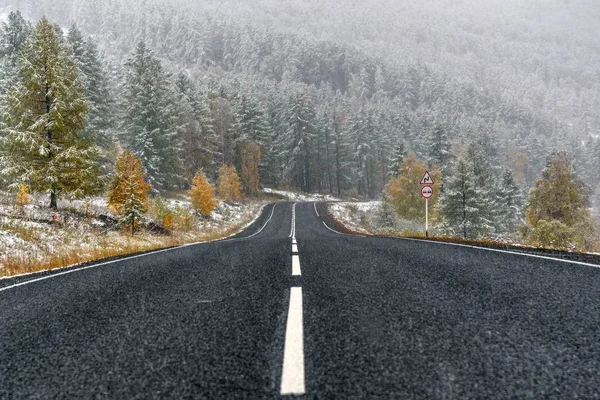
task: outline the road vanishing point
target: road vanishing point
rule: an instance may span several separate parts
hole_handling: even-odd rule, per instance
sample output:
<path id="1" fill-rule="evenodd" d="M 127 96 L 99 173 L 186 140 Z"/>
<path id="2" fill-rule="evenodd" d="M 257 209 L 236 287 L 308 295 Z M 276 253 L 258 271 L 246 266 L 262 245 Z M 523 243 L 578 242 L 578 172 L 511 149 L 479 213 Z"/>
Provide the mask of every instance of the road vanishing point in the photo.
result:
<path id="1" fill-rule="evenodd" d="M 489 399 L 600 398 L 600 270 L 592 265 L 425 241 L 355 236 L 338 233 L 327 221 L 323 203 L 279 203 L 266 206 L 258 219 L 238 236 L 225 240 L 184 246 L 58 272 L 2 281 L 0 288 L 0 399 L 253 399 L 292 398 L 325 399 Z"/>

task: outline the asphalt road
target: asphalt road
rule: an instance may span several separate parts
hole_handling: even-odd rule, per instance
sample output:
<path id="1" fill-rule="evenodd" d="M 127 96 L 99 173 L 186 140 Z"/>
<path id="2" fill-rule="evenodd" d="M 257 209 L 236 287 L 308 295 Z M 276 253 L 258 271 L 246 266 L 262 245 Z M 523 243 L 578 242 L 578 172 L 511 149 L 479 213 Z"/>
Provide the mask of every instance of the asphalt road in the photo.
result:
<path id="1" fill-rule="evenodd" d="M 600 269 L 591 266 L 429 242 L 343 235 L 329 230 L 323 223 L 321 205 L 297 203 L 293 226 L 291 202 L 267 206 L 262 217 L 235 239 L 172 249 L 23 282 L 0 288 L 0 399 L 43 398 L 180 399 L 279 398 L 282 393 L 306 393 L 300 398 L 386 398 L 419 399 L 510 398 L 600 398 Z M 299 264 L 292 266 L 292 235 L 296 238 Z"/>

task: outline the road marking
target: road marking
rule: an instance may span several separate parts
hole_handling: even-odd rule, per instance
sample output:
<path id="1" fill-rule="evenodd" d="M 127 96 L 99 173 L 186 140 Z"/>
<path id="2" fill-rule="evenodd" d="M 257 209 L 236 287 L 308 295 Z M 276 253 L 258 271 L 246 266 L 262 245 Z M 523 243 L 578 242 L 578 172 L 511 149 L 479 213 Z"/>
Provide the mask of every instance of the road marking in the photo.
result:
<path id="1" fill-rule="evenodd" d="M 293 254 L 297 254 L 298 252 L 297 244 L 295 243 L 293 243 L 292 248 L 292 252 Z"/>
<path id="2" fill-rule="evenodd" d="M 292 241 L 292 244 L 295 244 L 293 245 L 297 244 L 296 238 L 295 237 Z"/>
<path id="3" fill-rule="evenodd" d="M 291 231 L 289 237 L 292 237 L 294 240 L 295 238 L 295 212 L 296 204 L 298 203 L 294 203 L 292 209 L 292 214 Z"/>
<path id="4" fill-rule="evenodd" d="M 523 256 L 542 259 L 567 263 L 598 268 L 600 268 L 600 265 L 570 260 L 551 257 L 538 255 L 512 251 L 506 250 L 496 249 L 477 246 L 454 243 L 445 242 L 428 240 L 423 239 L 405 238 L 397 238 L 403 240 L 416 241 L 423 242 L 440 244 L 457 246 L 462 247 L 489 251 Z"/>
<path id="5" fill-rule="evenodd" d="M 37 273 L 50 272 L 50 274 L 42 277 L 28 280 L 8 286 L 0 288 L 0 292 L 32 283 L 38 282 L 57 277 L 80 271 L 112 264 L 156 254 L 168 251 L 185 248 L 186 247 L 218 242 L 227 242 L 237 239 L 225 238 L 200 242 L 187 243 L 182 245 L 131 256 L 121 258 L 114 260 L 99 263 L 77 268 L 75 268 L 65 271 L 53 273 L 54 270 L 48 270 L 36 272 Z M 276 204 L 273 207 L 270 217 L 259 231 L 252 235 L 245 238 L 239 238 L 242 239 L 246 239 L 260 233 L 272 218 Z M 13 277 L 8 277 L 5 279 L 9 279 Z M 94 262 L 92 260 L 88 262 Z"/>
<path id="6" fill-rule="evenodd" d="M 323 225 L 329 230 L 337 234 L 341 235 L 352 236 L 363 237 L 367 237 L 366 235 L 354 234 L 350 234 L 339 232 L 329 227 L 326 223 L 322 221 Z"/>
<path id="7" fill-rule="evenodd" d="M 252 235 L 248 236 L 246 236 L 246 239 L 248 239 L 262 232 L 263 228 L 264 230 L 265 228 L 273 216 L 274 211 L 275 213 L 275 207 L 277 207 L 277 204 L 275 204 L 271 210 L 271 215 L 267 221 L 258 231 L 259 232 L 254 232 Z"/>
<path id="8" fill-rule="evenodd" d="M 316 203 L 313 203 L 314 209 L 317 216 L 320 217 L 319 213 L 318 212 L 316 207 Z"/>
<path id="9" fill-rule="evenodd" d="M 305 394 L 304 352 L 303 349 L 303 318 L 302 287 L 292 287 L 290 293 L 290 302 L 286 329 L 280 395 L 298 395 Z"/>
<path id="10" fill-rule="evenodd" d="M 292 275 L 295 276 L 301 276 L 301 272 L 300 265 L 299 254 L 298 256 L 297 254 L 292 256 Z"/>

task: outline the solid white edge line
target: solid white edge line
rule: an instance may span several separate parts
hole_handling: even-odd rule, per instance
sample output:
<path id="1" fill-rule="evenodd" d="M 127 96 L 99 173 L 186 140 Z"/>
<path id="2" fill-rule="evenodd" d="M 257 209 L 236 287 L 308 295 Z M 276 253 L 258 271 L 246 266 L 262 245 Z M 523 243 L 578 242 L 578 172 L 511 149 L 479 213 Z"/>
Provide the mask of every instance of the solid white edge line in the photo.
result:
<path id="1" fill-rule="evenodd" d="M 276 204 L 274 205 L 273 205 L 271 214 L 267 221 L 265 223 L 261 228 L 260 230 L 249 236 L 244 239 L 250 238 L 260 233 L 266 226 L 269 223 L 273 216 L 274 210 L 277 204 Z"/>
<path id="2" fill-rule="evenodd" d="M 40 271 L 34 272 L 37 273 L 49 272 L 52 274 L 42 277 L 28 280 L 1 288 L 0 291 L 1 292 L 14 288 L 60 276 L 76 272 L 98 267 L 147 256 L 173 250 L 180 249 L 186 247 L 204 244 L 229 241 L 234 239 L 222 238 L 217 240 L 188 243 L 178 246 L 153 251 L 133 256 L 130 256 L 96 264 L 94 264 L 83 267 L 71 269 L 67 271 L 52 273 L 52 271 L 60 269 Z M 273 216 L 274 209 L 277 204 L 274 204 L 270 219 L 263 225 L 263 229 Z M 32 274 L 17 275 L 5 278 L 8 279 L 35 274 L 31 273 Z M 254 222 L 253 220 L 251 223 L 242 229 L 242 231 Z M 72 267 L 78 264 L 64 267 L 67 268 Z M 251 236 L 248 237 L 253 237 L 256 233 Z M 88 261 L 93 263 L 93 260 Z"/>
<path id="3" fill-rule="evenodd" d="M 313 204 L 315 211 L 316 214 L 319 218 L 320 216 L 317 210 L 316 206 L 316 202 L 314 203 Z"/>
<path id="4" fill-rule="evenodd" d="M 301 271 L 299 255 L 295 254 L 297 255 L 292 255 L 292 276 L 301 276 Z"/>
<path id="5" fill-rule="evenodd" d="M 290 301 L 286 328 L 284 350 L 280 394 L 283 395 L 298 395 L 305 394 L 304 348 L 303 347 L 303 318 L 302 287 L 292 287 L 290 291 Z"/>
<path id="6" fill-rule="evenodd" d="M 556 261 L 573 264 L 592 267 L 596 268 L 600 268 L 600 265 L 571 260 L 538 255 L 520 252 L 498 249 L 455 243 L 436 241 L 428 240 L 424 239 L 406 238 L 398 237 L 394 239 L 422 242 L 440 244 L 483 250 L 489 251 L 523 256 L 554 261 Z"/>
<path id="7" fill-rule="evenodd" d="M 520 252 L 498 249 L 455 243 L 412 238 L 394 237 L 390 237 L 391 239 L 395 239 L 430 243 L 439 244 L 469 248 L 516 255 L 561 262 L 596 268 L 600 268 L 600 265 L 571 260 L 538 255 Z M 331 228 L 323 221 L 323 225 L 332 232 L 342 235 L 352 236 L 367 237 L 366 235 L 352 235 L 339 232 Z M 375 234 L 368 237 L 378 237 Z"/>
<path id="8" fill-rule="evenodd" d="M 323 225 L 328 229 L 333 232 L 340 235 L 352 236 L 359 237 L 368 237 L 367 235 L 351 234 L 350 234 L 339 232 L 331 228 L 323 221 L 322 220 Z"/>

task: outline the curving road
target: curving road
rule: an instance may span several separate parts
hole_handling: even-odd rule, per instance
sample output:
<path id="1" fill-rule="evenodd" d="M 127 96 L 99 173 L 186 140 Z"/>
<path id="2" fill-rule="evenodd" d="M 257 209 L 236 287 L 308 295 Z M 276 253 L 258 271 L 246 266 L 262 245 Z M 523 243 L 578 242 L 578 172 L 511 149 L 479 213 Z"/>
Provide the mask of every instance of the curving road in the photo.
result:
<path id="1" fill-rule="evenodd" d="M 322 205 L 282 203 L 266 207 L 260 219 L 234 239 L 176 248 L 69 271 L 4 283 L 0 290 L 0 399 L 42 398 L 179 399 L 275 398 L 292 395 L 308 398 L 404 398 L 421 399 L 508 398 L 600 398 L 600 270 L 594 266 L 431 242 L 343 235 L 329 229 L 322 221 Z"/>

